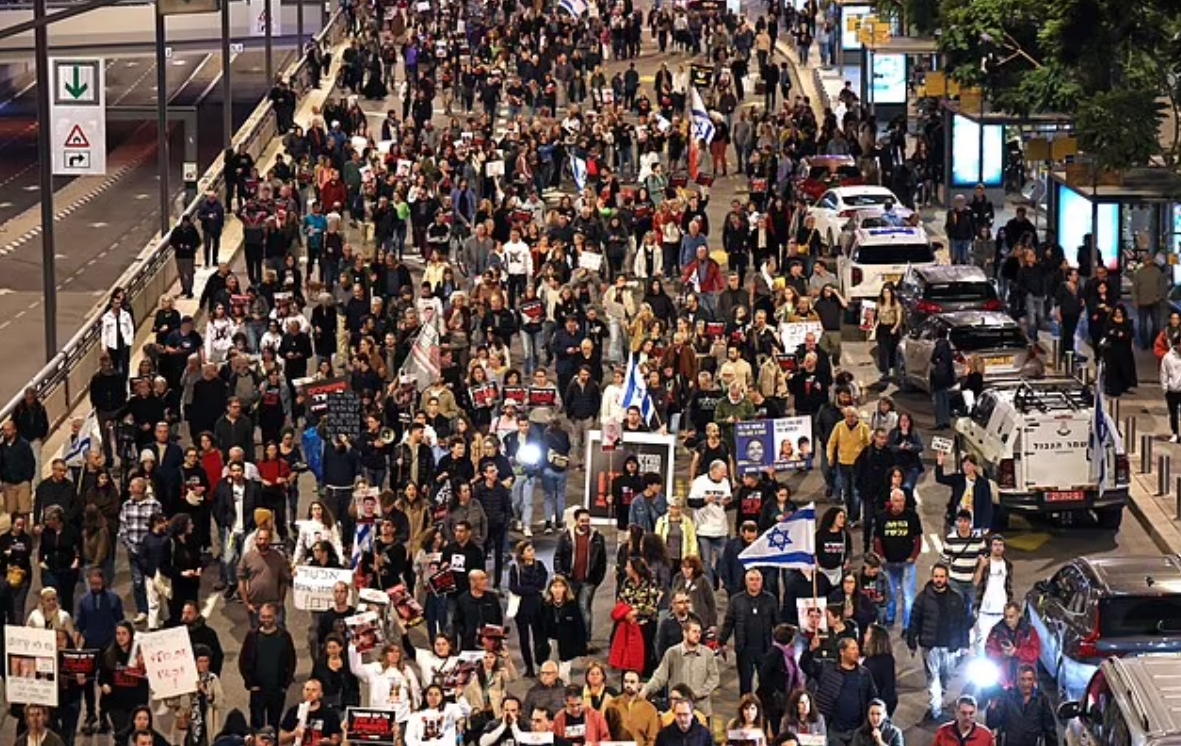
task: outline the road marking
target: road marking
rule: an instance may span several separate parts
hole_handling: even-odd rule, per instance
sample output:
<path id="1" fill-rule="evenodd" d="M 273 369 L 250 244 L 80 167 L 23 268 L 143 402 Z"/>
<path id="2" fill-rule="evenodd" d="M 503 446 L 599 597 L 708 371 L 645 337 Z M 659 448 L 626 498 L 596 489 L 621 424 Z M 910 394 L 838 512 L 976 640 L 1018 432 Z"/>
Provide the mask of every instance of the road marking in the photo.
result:
<path id="1" fill-rule="evenodd" d="M 11 294 L 15 292 L 15 290 L 8 288 L 0 288 L 0 296 Z"/>
<path id="2" fill-rule="evenodd" d="M 0 209 L 4 209 L 9 208 L 15 206 L 14 203 L 10 202 L 0 202 Z"/>
<path id="3" fill-rule="evenodd" d="M 923 503 L 917 486 L 912 489 L 912 492 L 916 506 L 921 507 Z"/>
<path id="4" fill-rule="evenodd" d="M 63 281 L 63 285 L 67 285 L 71 283 L 75 278 L 74 276 L 69 276 Z"/>
<path id="5" fill-rule="evenodd" d="M 218 602 L 222 594 L 218 593 L 212 593 L 207 599 L 202 608 L 202 616 L 207 619 L 212 618 L 212 614 L 215 610 Z"/>
<path id="6" fill-rule="evenodd" d="M 931 545 L 935 553 L 942 555 L 944 550 L 942 539 L 940 535 L 935 532 L 931 532 L 929 535 Z"/>
<path id="7" fill-rule="evenodd" d="M 11 321 L 4 321 L 0 326 L 0 330 L 7 328 L 11 323 Z"/>
<path id="8" fill-rule="evenodd" d="M 37 185 L 27 185 L 22 189 L 27 192 L 38 191 L 40 187 Z"/>
<path id="9" fill-rule="evenodd" d="M 97 229 L 108 227 L 110 223 L 100 221 L 96 222 L 90 224 L 90 227 Z"/>
<path id="10" fill-rule="evenodd" d="M 59 259 L 59 260 L 68 258 L 67 255 L 58 253 L 56 254 L 55 255 L 55 259 Z"/>
<path id="11" fill-rule="evenodd" d="M 138 193 L 135 198 L 142 201 L 143 200 L 150 199 L 151 195 L 144 193 Z"/>
<path id="12" fill-rule="evenodd" d="M 93 258 L 88 261 L 86 266 L 91 266 L 93 265 L 97 262 L 97 258 Z"/>
<path id="13" fill-rule="evenodd" d="M 926 536 L 921 536 L 921 549 L 920 554 L 927 554 L 930 550 L 927 541 Z"/>
<path id="14" fill-rule="evenodd" d="M 41 302 L 40 300 L 32 302 L 29 306 L 29 309 L 32 310 L 40 306 Z"/>
<path id="15" fill-rule="evenodd" d="M 14 317 L 14 318 L 18 319 L 26 315 L 27 311 L 26 310 L 22 310 L 22 311 L 17 312 Z"/>

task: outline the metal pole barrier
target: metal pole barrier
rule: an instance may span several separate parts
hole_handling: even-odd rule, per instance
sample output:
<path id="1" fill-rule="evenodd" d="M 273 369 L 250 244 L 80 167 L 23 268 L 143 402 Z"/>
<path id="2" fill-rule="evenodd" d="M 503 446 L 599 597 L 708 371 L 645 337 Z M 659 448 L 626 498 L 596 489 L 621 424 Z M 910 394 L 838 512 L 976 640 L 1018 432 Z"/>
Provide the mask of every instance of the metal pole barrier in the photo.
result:
<path id="1" fill-rule="evenodd" d="M 265 9 L 264 11 L 266 24 L 265 27 L 265 69 L 267 85 L 274 85 L 273 51 L 273 31 L 272 0 L 265 0 Z"/>
<path id="2" fill-rule="evenodd" d="M 34 29 L 38 121 L 41 125 L 37 127 L 41 219 L 42 264 L 45 358 L 47 362 L 57 355 L 57 333 L 56 260 L 54 236 L 54 203 L 51 128 L 50 97 L 55 84 L 49 64 L 48 51 L 47 26 L 41 25 Z M 34 20 L 44 19 L 47 14 L 47 0 L 36 0 L 34 7 Z"/>
<path id="3" fill-rule="evenodd" d="M 1157 494 L 1162 496 L 1168 493 L 1169 480 L 1170 460 L 1168 455 L 1163 454 L 1158 457 L 1158 489 Z"/>
<path id="4" fill-rule="evenodd" d="M 1068 375 L 1073 376 L 1075 375 L 1075 360 L 1076 354 L 1073 350 L 1069 350 L 1065 353 L 1066 363 L 1066 371 Z"/>
<path id="5" fill-rule="evenodd" d="M 223 109 L 222 115 L 223 133 L 223 149 L 231 148 L 233 133 L 233 121 L 231 83 L 231 69 L 232 65 L 230 47 L 230 15 L 229 10 L 230 0 L 222 0 L 220 16 L 221 24 L 221 46 Z"/>
<path id="6" fill-rule="evenodd" d="M 1151 473 L 1152 459 L 1152 439 L 1151 435 L 1146 434 L 1141 436 L 1141 449 L 1140 453 L 1141 457 L 1141 474 L 1147 474 Z"/>
<path id="7" fill-rule="evenodd" d="M 1121 400 L 1118 398 L 1112 398 L 1112 410 L 1113 420 L 1118 423 L 1120 419 L 1121 409 Z"/>
<path id="8" fill-rule="evenodd" d="M 1134 416 L 1130 416 L 1125 419 L 1124 433 L 1123 434 L 1124 440 L 1130 453 L 1135 453 L 1137 433 L 1137 418 Z"/>
<path id="9" fill-rule="evenodd" d="M 167 63 L 165 54 L 166 32 L 164 15 L 157 13 L 155 19 L 157 83 L 157 106 L 158 148 L 157 157 L 160 210 L 160 232 L 162 237 L 167 236 L 170 226 L 171 211 L 168 180 L 169 175 L 168 130 L 167 105 L 168 101 L 167 78 Z"/>
<path id="10" fill-rule="evenodd" d="M 1177 520 L 1181 520 L 1181 476 L 1177 476 L 1175 483 L 1175 516 Z"/>

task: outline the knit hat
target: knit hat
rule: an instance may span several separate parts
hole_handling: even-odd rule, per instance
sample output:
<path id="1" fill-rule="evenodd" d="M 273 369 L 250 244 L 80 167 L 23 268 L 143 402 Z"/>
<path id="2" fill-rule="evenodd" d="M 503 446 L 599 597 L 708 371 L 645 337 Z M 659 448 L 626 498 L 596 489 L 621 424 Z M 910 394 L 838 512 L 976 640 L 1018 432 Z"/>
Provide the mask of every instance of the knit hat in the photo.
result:
<path id="1" fill-rule="evenodd" d="M 255 525 L 260 527 L 265 524 L 269 525 L 273 525 L 273 513 L 271 510 L 264 508 L 256 508 L 253 513 Z"/>

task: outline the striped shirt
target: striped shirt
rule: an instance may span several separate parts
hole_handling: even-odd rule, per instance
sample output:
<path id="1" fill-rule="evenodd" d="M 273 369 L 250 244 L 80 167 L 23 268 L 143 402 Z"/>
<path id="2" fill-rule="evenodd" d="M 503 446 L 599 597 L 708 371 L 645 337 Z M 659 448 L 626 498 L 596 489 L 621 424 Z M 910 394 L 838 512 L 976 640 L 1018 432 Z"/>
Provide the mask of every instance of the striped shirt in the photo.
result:
<path id="1" fill-rule="evenodd" d="M 944 540 L 944 548 L 941 560 L 950 567 L 949 579 L 954 582 L 963 583 L 972 583 L 979 557 L 985 553 L 986 543 L 984 532 L 980 530 L 972 530 L 966 538 L 959 535 L 958 531 L 952 530 Z"/>

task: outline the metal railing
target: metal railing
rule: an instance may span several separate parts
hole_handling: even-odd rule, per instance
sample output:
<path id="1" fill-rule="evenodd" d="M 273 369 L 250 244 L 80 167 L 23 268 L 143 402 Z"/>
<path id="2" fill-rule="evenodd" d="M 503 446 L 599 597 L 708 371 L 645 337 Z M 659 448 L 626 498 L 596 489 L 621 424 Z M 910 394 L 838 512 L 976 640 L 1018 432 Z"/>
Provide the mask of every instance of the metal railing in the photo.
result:
<path id="1" fill-rule="evenodd" d="M 102 319 L 108 301 L 104 298 L 100 301 L 79 330 L 24 388 L 33 388 L 47 409 L 52 427 L 56 428 L 88 392 L 90 380 L 99 366 Z M 133 315 L 141 327 L 151 323 L 159 299 L 178 278 L 167 235 L 154 237 L 114 285 L 125 290 Z M 233 149 L 244 146 L 257 161 L 277 133 L 275 112 L 269 100 L 263 99 L 232 139 Z M 206 190 L 212 188 L 220 192 L 224 184 L 224 160 L 220 155 L 198 181 L 197 195 L 184 212 L 193 216 Z M 317 42 L 338 43 L 346 29 L 346 21 L 339 8 L 329 19 L 325 27 L 314 37 Z M 300 56 L 282 74 L 296 85 L 302 96 L 308 90 L 310 77 L 301 51 Z M 6 420 L 23 397 L 23 391 L 18 393 L 0 411 L 0 421 Z"/>

